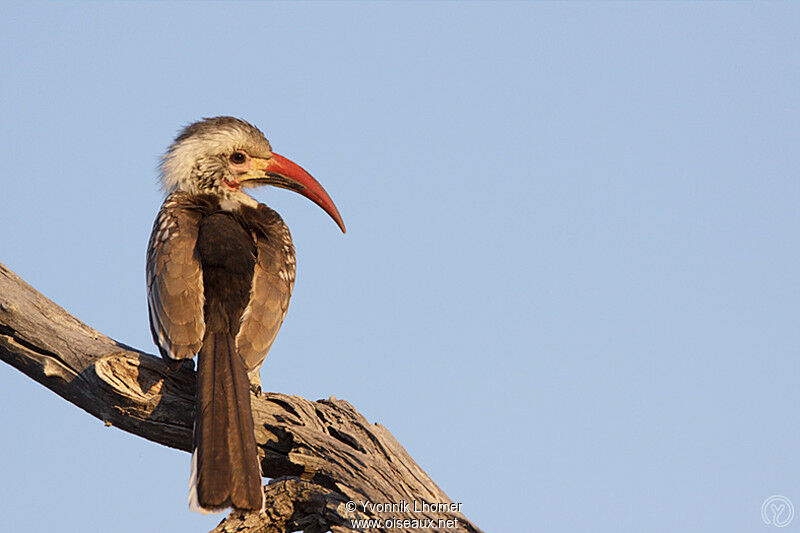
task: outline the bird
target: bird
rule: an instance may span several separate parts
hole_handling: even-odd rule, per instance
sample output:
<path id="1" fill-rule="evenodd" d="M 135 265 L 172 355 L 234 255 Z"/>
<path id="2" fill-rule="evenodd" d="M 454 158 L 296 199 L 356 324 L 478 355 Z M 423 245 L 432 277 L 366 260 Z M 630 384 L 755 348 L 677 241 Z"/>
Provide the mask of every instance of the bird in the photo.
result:
<path id="1" fill-rule="evenodd" d="M 146 259 L 147 294 L 150 330 L 161 354 L 173 367 L 196 355 L 197 385 L 189 500 L 190 509 L 200 512 L 214 512 L 229 508 L 247 512 L 264 511 L 264 500 L 250 400 L 250 389 L 261 390 L 259 370 L 285 318 L 295 279 L 295 253 L 289 229 L 278 213 L 253 198 L 245 189 L 262 185 L 288 189 L 305 196 L 326 211 L 344 233 L 346 229 L 338 210 L 325 189 L 298 164 L 272 151 L 270 143 L 258 128 L 239 118 L 224 116 L 203 119 L 184 128 L 165 152 L 160 164 L 160 181 L 166 195 L 151 230 Z"/>

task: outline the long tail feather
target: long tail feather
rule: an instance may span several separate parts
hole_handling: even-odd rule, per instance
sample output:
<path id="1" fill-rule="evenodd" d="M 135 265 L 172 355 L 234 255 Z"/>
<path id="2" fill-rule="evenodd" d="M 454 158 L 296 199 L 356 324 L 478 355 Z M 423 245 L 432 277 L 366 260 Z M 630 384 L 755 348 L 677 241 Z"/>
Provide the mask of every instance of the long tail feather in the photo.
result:
<path id="1" fill-rule="evenodd" d="M 207 333 L 198 356 L 197 393 L 197 407 L 194 432 L 194 444 L 190 498 L 190 506 L 194 511 L 207 512 L 232 507 L 240 510 L 261 511 L 264 505 L 260 467 L 258 461 L 250 402 L 250 387 L 245 368 L 236 351 L 234 339 L 230 333 Z"/>

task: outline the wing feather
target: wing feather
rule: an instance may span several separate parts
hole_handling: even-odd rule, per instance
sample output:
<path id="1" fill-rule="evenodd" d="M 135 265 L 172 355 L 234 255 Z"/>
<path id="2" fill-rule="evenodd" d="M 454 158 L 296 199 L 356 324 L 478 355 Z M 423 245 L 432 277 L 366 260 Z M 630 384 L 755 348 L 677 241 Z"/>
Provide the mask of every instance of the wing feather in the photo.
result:
<path id="1" fill-rule="evenodd" d="M 182 359 L 194 357 L 200 349 L 205 331 L 203 281 L 201 265 L 195 250 L 201 212 L 192 209 L 186 193 L 176 192 L 167 197 L 155 221 L 149 244 L 147 258 L 148 305 L 151 330 L 154 339 L 164 357 L 172 359 Z"/>
<path id="2" fill-rule="evenodd" d="M 288 229 L 276 214 L 269 209 L 270 217 L 276 217 L 276 231 L 270 233 L 273 238 L 269 239 L 261 235 L 256 235 L 257 258 L 255 266 L 249 303 L 243 314 L 239 331 L 236 338 L 237 350 L 245 363 L 248 373 L 258 369 L 265 358 L 275 339 L 287 312 L 295 277 L 295 267 L 294 250 Z M 266 206 L 259 206 L 267 211 Z"/>

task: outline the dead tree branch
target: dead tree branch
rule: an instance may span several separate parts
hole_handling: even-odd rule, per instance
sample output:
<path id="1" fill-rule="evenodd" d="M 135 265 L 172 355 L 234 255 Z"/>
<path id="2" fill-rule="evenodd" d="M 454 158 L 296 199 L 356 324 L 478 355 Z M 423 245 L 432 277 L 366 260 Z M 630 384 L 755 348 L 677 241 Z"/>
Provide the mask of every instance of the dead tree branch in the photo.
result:
<path id="1" fill-rule="evenodd" d="M 226 532 L 353 531 L 480 531 L 424 472 L 383 425 L 370 423 L 347 402 L 333 398 L 312 402 L 299 397 L 275 393 L 263 393 L 252 397 L 255 431 L 264 475 L 274 480 L 265 486 L 267 512 L 247 515 L 233 512 L 213 531 Z M 190 363 L 173 370 L 160 358 L 121 344 L 85 325 L 31 287 L 0 263 L 0 358 L 85 411 L 111 425 L 160 444 L 190 452 L 194 409 L 195 374 Z M 378 519 L 383 523 L 360 525 L 353 520 Z"/>

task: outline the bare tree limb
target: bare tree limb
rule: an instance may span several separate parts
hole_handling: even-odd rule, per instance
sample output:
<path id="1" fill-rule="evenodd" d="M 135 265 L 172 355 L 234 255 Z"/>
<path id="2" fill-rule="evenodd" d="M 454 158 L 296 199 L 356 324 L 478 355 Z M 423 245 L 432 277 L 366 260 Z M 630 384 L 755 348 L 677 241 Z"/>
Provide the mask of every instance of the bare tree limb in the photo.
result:
<path id="1" fill-rule="evenodd" d="M 480 531 L 426 474 L 381 424 L 371 424 L 347 402 L 333 398 L 312 402 L 299 397 L 275 393 L 252 395 L 255 430 L 264 476 L 275 479 L 265 487 L 267 510 L 261 514 L 232 513 L 213 531 L 279 533 L 302 530 L 308 532 L 365 530 L 370 531 Z M 162 359 L 121 344 L 85 325 L 31 287 L 0 263 L 0 358 L 85 411 L 111 425 L 160 444 L 191 452 L 194 411 L 195 374 L 189 362 L 173 370 Z M 382 522 L 357 523 L 371 518 Z"/>

